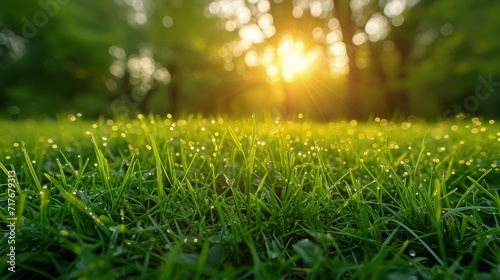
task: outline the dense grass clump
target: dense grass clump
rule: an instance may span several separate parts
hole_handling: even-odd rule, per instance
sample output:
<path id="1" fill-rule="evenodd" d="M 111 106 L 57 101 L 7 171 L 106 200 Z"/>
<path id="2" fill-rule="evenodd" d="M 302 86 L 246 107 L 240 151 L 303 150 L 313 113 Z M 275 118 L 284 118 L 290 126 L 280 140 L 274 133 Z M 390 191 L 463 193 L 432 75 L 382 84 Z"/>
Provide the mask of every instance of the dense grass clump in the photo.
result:
<path id="1" fill-rule="evenodd" d="M 6 190 L 8 171 L 16 171 L 16 273 L 8 272 L 8 192 L 0 193 L 2 228 L 0 252 L 0 269 L 4 277 L 15 279 L 61 278 L 66 279 L 333 279 L 457 279 L 500 278 L 500 126 L 493 121 L 476 119 L 430 124 L 414 120 L 397 123 L 378 118 L 368 123 L 347 122 L 315 123 L 301 120 L 285 121 L 278 118 L 230 120 L 219 117 L 211 119 L 192 117 L 177 120 L 155 116 L 139 116 L 132 120 L 101 120 L 91 123 L 72 115 L 57 122 L 1 122 L 4 135 L 0 141 L 1 180 L 2 190 Z"/>

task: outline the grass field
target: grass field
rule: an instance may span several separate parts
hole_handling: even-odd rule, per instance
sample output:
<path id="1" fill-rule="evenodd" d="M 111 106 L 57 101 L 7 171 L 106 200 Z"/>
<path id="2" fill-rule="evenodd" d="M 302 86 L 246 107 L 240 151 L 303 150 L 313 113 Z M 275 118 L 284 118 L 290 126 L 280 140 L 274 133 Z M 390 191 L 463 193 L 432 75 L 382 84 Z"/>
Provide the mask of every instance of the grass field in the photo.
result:
<path id="1" fill-rule="evenodd" d="M 492 120 L 473 119 L 430 124 L 413 119 L 397 123 L 378 118 L 366 123 L 349 122 L 315 123 L 300 119 L 285 121 L 269 117 L 262 120 L 189 117 L 181 120 L 140 115 L 134 120 L 100 120 L 94 123 L 70 115 L 57 121 L 1 121 L 0 156 L 1 209 L 0 274 L 4 279 L 32 279 L 49 278 L 72 279 L 443 279 L 500 279 L 500 125 Z M 15 272 L 9 271 L 12 251 L 15 246 Z M 13 217 L 17 217 L 14 232 L 10 226 Z"/>

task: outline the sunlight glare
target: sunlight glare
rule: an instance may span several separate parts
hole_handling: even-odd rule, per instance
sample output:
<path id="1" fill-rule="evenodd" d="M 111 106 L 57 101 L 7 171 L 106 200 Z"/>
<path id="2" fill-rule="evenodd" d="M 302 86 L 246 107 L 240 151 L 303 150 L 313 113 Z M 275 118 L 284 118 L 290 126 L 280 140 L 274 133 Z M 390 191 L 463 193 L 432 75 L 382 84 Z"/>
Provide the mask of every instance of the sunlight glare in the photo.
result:
<path id="1" fill-rule="evenodd" d="M 239 34 L 241 39 L 248 42 L 258 44 L 263 42 L 265 38 L 265 36 L 262 32 L 259 26 L 255 24 L 251 24 L 253 25 L 244 26 L 239 30 Z"/>
<path id="2" fill-rule="evenodd" d="M 279 70 L 277 66 L 275 65 L 269 65 L 266 69 L 266 71 L 267 75 L 271 77 L 275 77 L 279 74 Z"/>
<path id="3" fill-rule="evenodd" d="M 316 57 L 313 55 L 306 55 L 304 52 L 304 43 L 300 41 L 294 41 L 291 36 L 286 36 L 282 41 L 278 48 L 278 54 L 281 62 L 282 72 L 281 74 L 286 82 L 291 82 L 296 75 L 301 72 L 305 71 L 311 64 Z M 274 71 L 269 69 L 268 73 Z"/>
<path id="4" fill-rule="evenodd" d="M 288 82 L 291 81 L 295 74 L 296 74 L 305 70 L 308 66 L 307 62 L 301 53 L 297 52 L 298 51 L 294 51 L 289 53 L 284 57 L 282 59 L 283 71 L 283 75 L 284 79 Z"/>
<path id="5" fill-rule="evenodd" d="M 365 26 L 365 31 L 368 35 L 369 40 L 372 42 L 380 41 L 386 37 L 389 31 L 389 26 L 387 18 L 379 13 L 376 13 L 369 19 Z"/>

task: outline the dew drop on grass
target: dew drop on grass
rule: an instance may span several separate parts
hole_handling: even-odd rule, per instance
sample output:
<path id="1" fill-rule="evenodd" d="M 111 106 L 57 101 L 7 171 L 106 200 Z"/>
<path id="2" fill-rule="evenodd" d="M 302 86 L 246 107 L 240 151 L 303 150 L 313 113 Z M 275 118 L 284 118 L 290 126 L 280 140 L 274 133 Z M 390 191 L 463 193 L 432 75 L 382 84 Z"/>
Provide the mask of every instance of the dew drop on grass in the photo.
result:
<path id="1" fill-rule="evenodd" d="M 413 249 L 409 251 L 409 254 L 412 258 L 416 256 L 416 253 Z"/>

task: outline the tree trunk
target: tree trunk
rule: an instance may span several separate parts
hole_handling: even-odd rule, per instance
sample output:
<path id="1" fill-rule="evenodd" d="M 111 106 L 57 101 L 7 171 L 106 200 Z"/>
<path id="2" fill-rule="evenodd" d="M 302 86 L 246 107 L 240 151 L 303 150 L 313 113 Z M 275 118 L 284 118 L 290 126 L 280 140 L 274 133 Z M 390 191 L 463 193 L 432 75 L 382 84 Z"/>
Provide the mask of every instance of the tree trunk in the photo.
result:
<path id="1" fill-rule="evenodd" d="M 360 72 L 356 65 L 356 59 L 357 49 L 352 43 L 352 38 L 357 28 L 355 24 L 351 19 L 352 11 L 350 5 L 350 1 L 342 0 L 334 0 L 334 15 L 339 21 L 342 33 L 343 41 L 346 47 L 346 53 L 348 60 L 349 71 L 348 75 L 346 91 L 347 109 L 347 113 L 348 117 L 358 119 L 363 117 L 360 106 L 359 94 Z"/>
<path id="2" fill-rule="evenodd" d="M 283 105 L 283 111 L 282 113 L 284 118 L 290 117 L 292 114 L 291 102 L 291 98 L 290 93 L 291 95 L 290 86 L 286 81 L 282 80 L 281 83 L 284 96 Z"/>
<path id="3" fill-rule="evenodd" d="M 169 85 L 169 89 L 170 93 L 168 103 L 169 101 L 170 113 L 175 117 L 178 112 L 178 108 L 180 95 L 179 78 L 179 72 L 177 67 L 175 64 L 171 64 L 170 66 L 169 64 L 168 70 L 170 73 L 171 77 L 171 81 Z"/>

